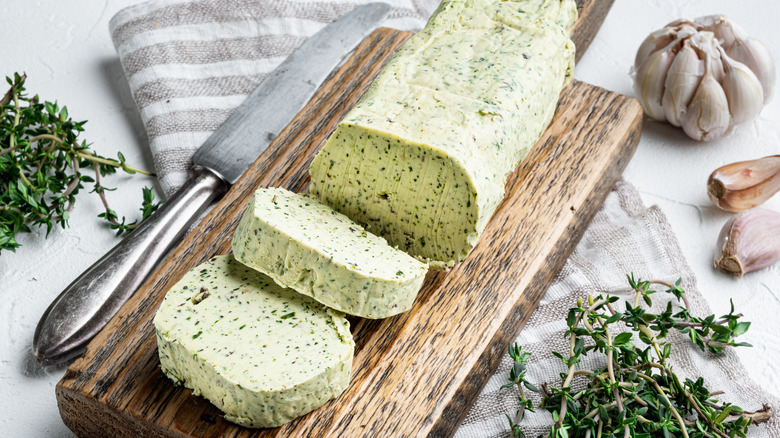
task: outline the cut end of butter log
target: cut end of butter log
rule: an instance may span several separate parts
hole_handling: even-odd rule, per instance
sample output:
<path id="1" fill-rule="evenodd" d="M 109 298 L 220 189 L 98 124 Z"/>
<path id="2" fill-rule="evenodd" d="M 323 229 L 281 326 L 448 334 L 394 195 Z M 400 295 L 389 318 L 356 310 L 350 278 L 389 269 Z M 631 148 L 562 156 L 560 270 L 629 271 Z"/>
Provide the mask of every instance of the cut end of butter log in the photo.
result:
<path id="1" fill-rule="evenodd" d="M 189 271 L 167 294 L 154 319 L 162 371 L 175 382 L 193 390 L 194 394 L 203 396 L 224 412 L 227 420 L 246 427 L 261 428 L 279 426 L 313 410 L 341 394 L 348 385 L 354 350 L 354 342 L 344 315 L 292 290 L 276 285 L 273 280 L 238 262 L 231 256 L 217 256 Z"/>
<path id="2" fill-rule="evenodd" d="M 367 232 L 364 228 L 310 195 L 293 193 L 282 188 L 262 188 L 257 190 L 235 232 L 232 243 L 233 252 L 238 261 L 267 275 L 279 284 L 293 289 L 339 311 L 366 318 L 384 318 L 409 310 L 421 288 L 428 266 L 403 252 L 388 245 L 384 239 Z"/>
<path id="3" fill-rule="evenodd" d="M 408 40 L 382 70 L 354 108 L 345 116 L 310 166 L 310 192 L 335 209 L 357 221 L 402 250 L 429 262 L 432 268 L 449 267 L 468 256 L 504 196 L 506 179 L 542 135 L 553 117 L 560 92 L 572 79 L 575 49 L 568 35 L 577 15 L 575 0 L 546 1 L 444 0 L 424 29 Z"/>

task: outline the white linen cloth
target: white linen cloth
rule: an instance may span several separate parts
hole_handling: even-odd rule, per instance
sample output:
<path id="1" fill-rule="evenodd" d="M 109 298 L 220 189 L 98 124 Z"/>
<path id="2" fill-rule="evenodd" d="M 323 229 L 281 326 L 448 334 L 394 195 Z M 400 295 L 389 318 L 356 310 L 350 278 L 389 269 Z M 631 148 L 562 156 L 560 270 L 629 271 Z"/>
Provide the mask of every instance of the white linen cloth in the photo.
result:
<path id="1" fill-rule="evenodd" d="M 192 154 L 266 76 L 309 36 L 366 0 L 196 0 L 154 0 L 121 10 L 110 20 L 110 33 L 148 135 L 162 189 L 169 195 L 184 183 Z M 564 320 L 569 307 L 582 295 L 604 293 L 628 296 L 625 274 L 631 272 L 640 277 L 671 280 L 681 277 L 695 314 L 709 314 L 709 309 L 696 287 L 695 279 L 662 212 L 656 207 L 644 208 L 634 187 L 619 182 L 517 340 L 531 355 L 528 378 L 535 383 L 559 384 L 563 365 L 550 354 L 550 350 L 567 351 Z M 685 376 L 705 376 L 711 388 L 727 392 L 727 400 L 751 411 L 768 402 L 776 413 L 780 403 L 751 381 L 733 351 L 715 359 L 690 348 L 678 348 L 673 358 L 677 371 Z M 455 435 L 459 437 L 510 437 L 506 415 L 515 413 L 516 389 L 498 389 L 506 382 L 512 360 L 506 355 Z M 419 30 L 438 4 L 438 0 L 396 0 L 385 26 L 408 31 Z M 544 432 L 552 421 L 548 413 L 539 408 L 524 420 L 529 438 Z M 780 422 L 774 417 L 769 425 L 756 428 L 751 437 L 780 437 Z M 585 366 L 599 365 L 588 355 Z M 674 337 L 687 345 L 680 335 Z"/>

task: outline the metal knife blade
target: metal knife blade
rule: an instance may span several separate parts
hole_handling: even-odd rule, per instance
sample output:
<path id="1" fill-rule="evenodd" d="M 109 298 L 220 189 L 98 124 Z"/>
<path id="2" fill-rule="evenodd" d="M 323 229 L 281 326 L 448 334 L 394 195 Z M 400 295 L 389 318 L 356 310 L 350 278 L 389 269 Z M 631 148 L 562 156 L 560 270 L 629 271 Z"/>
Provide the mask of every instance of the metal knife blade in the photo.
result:
<path id="1" fill-rule="evenodd" d="M 222 195 L 249 167 L 293 117 L 300 111 L 340 61 L 366 37 L 389 14 L 390 6 L 383 3 L 372 3 L 358 8 L 326 26 L 305 42 L 265 79 L 201 147 L 195 154 L 189 179 L 162 207 L 72 283 L 55 299 L 43 315 L 36 329 L 33 342 L 33 352 L 40 364 L 48 365 L 66 361 L 81 354 L 90 340 L 101 330 L 138 288 L 168 252 L 183 236 L 188 228 L 213 200 Z"/>
<path id="2" fill-rule="evenodd" d="M 342 57 L 356 47 L 355 34 L 366 35 L 386 16 L 390 9 L 389 4 L 375 3 L 354 10 L 338 20 L 339 26 L 327 26 L 305 42 L 260 84 L 224 123 L 202 145 L 192 158 L 193 162 L 215 171 L 232 185 L 288 123 L 291 116 L 299 112 L 330 73 L 333 60 Z M 344 29 L 351 29 L 347 34 Z"/>

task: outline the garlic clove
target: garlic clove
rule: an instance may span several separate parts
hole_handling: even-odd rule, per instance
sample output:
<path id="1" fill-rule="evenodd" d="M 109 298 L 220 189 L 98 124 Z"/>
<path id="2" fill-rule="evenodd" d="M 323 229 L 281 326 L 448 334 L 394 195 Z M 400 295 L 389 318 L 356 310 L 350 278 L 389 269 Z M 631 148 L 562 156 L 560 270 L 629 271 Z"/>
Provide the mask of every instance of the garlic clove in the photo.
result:
<path id="1" fill-rule="evenodd" d="M 715 54 L 710 59 L 712 73 L 717 82 L 721 84 L 725 81 L 725 69 L 724 62 L 718 49 L 716 46 L 713 46 Z"/>
<path id="2" fill-rule="evenodd" d="M 642 64 L 636 73 L 636 78 L 634 82 L 634 90 L 647 115 L 655 120 L 664 121 L 665 117 L 662 102 L 665 81 L 668 70 L 675 56 L 672 49 L 676 42 L 675 41 L 664 48 L 650 55 Z"/>
<path id="3" fill-rule="evenodd" d="M 709 15 L 694 19 L 694 22 L 700 25 L 700 30 L 711 31 L 718 40 L 722 47 L 731 47 L 737 38 L 745 38 L 746 35 L 743 29 L 724 15 Z"/>
<path id="4" fill-rule="evenodd" d="M 687 110 L 682 114 L 681 125 L 687 136 L 700 141 L 708 141 L 718 139 L 729 129 L 730 121 L 728 102 L 724 90 L 710 72 L 707 72 L 688 106 Z"/>
<path id="5" fill-rule="evenodd" d="M 716 268 L 739 277 L 747 273 L 762 269 L 772 265 L 780 260 L 780 213 L 769 210 L 757 208 L 741 212 L 726 222 L 720 233 L 718 238 L 714 263 Z"/>
<path id="6" fill-rule="evenodd" d="M 722 57 L 724 61 L 725 71 L 725 77 L 722 82 L 724 91 L 726 95 L 733 123 L 737 124 L 755 118 L 760 112 L 764 103 L 764 97 L 762 87 L 757 77 L 745 64 L 735 61 L 722 52 Z"/>
<path id="7" fill-rule="evenodd" d="M 670 66 L 665 80 L 662 104 L 666 120 L 674 126 L 681 127 L 681 116 L 685 111 L 702 79 L 704 72 L 704 61 L 699 58 L 696 52 L 687 42 L 675 57 Z"/>
<path id="8" fill-rule="evenodd" d="M 767 48 L 758 40 L 754 38 L 738 38 L 731 47 L 726 48 L 726 53 L 733 59 L 746 65 L 756 76 L 760 82 L 763 90 L 764 98 L 764 103 L 768 103 L 772 96 L 776 75 L 775 64 Z"/>
<path id="9" fill-rule="evenodd" d="M 663 28 L 652 33 L 646 38 L 640 46 L 635 57 L 634 70 L 637 71 L 649 56 L 659 50 L 667 46 L 676 39 L 676 30 L 669 28 Z"/>
<path id="10" fill-rule="evenodd" d="M 707 188 L 708 195 L 714 204 L 722 209 L 733 212 L 737 212 L 758 206 L 770 198 L 780 190 L 780 155 L 774 155 L 758 159 L 733 163 L 723 166 L 715 170 L 708 179 Z"/>

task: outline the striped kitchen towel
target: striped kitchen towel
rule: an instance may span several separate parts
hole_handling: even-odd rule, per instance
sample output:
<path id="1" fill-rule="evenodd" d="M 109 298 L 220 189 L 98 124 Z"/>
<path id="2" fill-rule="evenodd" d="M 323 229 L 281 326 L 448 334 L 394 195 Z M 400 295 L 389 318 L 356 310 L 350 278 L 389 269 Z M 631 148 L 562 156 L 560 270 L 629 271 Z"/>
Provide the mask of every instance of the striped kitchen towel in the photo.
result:
<path id="1" fill-rule="evenodd" d="M 164 192 L 169 195 L 176 191 L 186 179 L 192 154 L 264 78 L 307 38 L 327 24 L 358 6 L 370 2 L 363 0 L 205 0 L 193 1 L 171 0 L 154 0 L 120 10 L 109 22 L 110 33 L 147 132 L 156 170 Z M 399 0 L 390 2 L 394 8 L 383 26 L 404 30 L 419 30 L 438 4 L 438 0 Z"/>
<path id="2" fill-rule="evenodd" d="M 244 99 L 248 93 L 294 49 L 321 27 L 366 1 L 334 0 L 199 0 L 188 2 L 180 0 L 155 0 L 121 10 L 110 22 L 111 35 L 148 134 L 157 172 L 164 191 L 170 195 L 184 182 L 192 154 Z M 664 215 L 657 207 L 644 208 L 637 192 L 630 184 L 620 183 L 592 222 L 581 241 L 517 340 L 532 355 L 527 376 L 533 382 L 559 384 L 563 364 L 550 354 L 551 348 L 560 351 L 567 350 L 564 334 L 567 309 L 580 297 L 590 293 L 628 294 L 624 274 L 632 271 L 640 277 L 673 280 L 681 276 L 695 314 L 709 314 L 709 308 L 696 287 L 696 282 Z M 710 386 L 728 392 L 730 401 L 749 409 L 757 409 L 766 401 L 776 413 L 780 404 L 749 379 L 733 351 L 715 359 L 699 354 L 696 349 L 678 349 L 674 359 L 678 371 L 687 376 L 706 376 Z M 505 415 L 514 412 L 517 394 L 515 389 L 499 389 L 507 380 L 512 362 L 505 356 L 499 367 L 475 402 L 456 435 L 460 438 L 511 437 Z M 419 30 L 437 5 L 438 0 L 399 0 L 391 2 L 395 8 L 384 26 L 405 30 Z M 551 423 L 551 415 L 538 408 L 536 413 L 528 415 L 524 423 L 529 438 L 545 433 Z M 776 415 L 768 425 L 760 426 L 751 437 L 780 437 L 780 424 Z M 583 365 L 597 366 L 589 356 Z"/>

